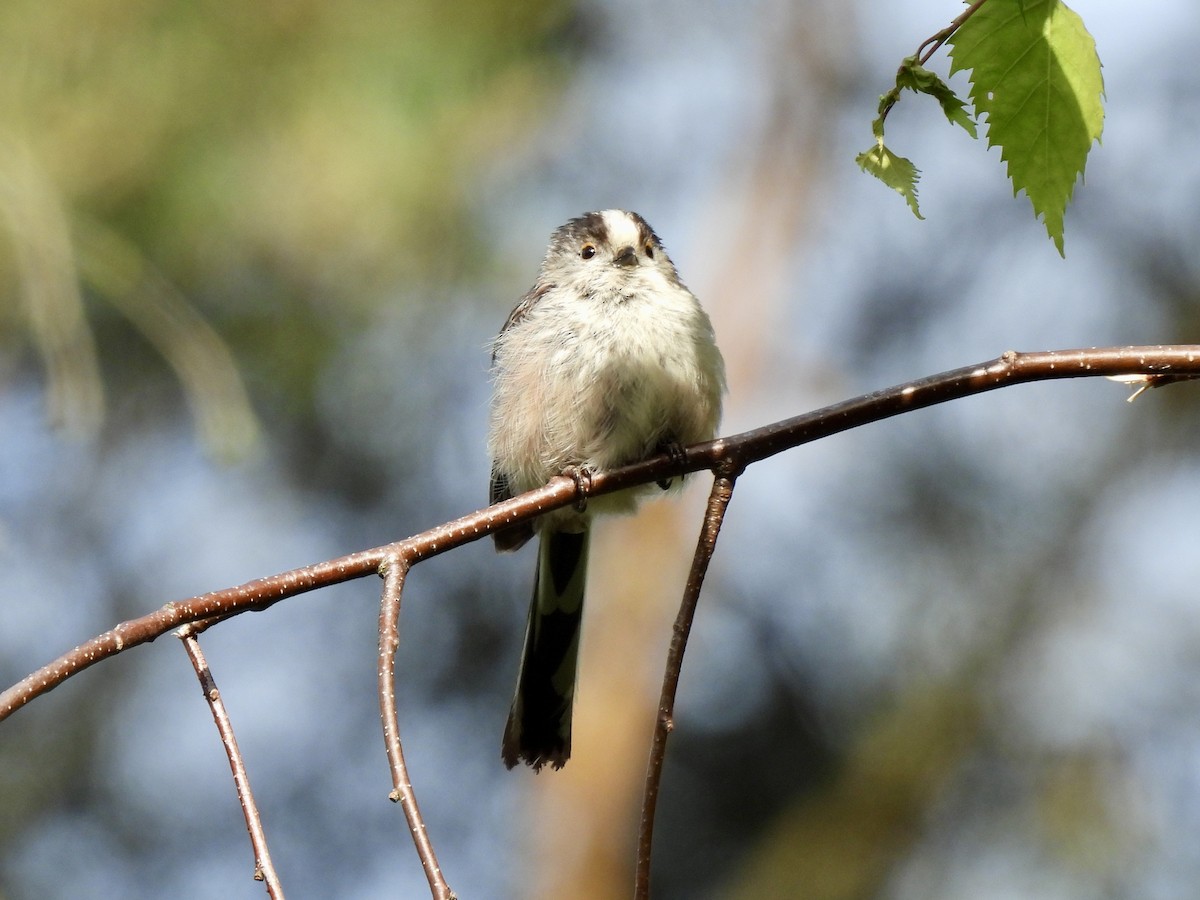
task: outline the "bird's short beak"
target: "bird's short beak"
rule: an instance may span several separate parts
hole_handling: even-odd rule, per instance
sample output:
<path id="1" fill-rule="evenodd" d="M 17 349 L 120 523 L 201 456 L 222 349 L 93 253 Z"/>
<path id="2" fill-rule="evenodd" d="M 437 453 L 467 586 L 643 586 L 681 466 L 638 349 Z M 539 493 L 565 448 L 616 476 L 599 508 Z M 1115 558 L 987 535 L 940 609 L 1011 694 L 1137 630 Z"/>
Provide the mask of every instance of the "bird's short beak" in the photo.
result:
<path id="1" fill-rule="evenodd" d="M 627 246 L 620 249 L 615 256 L 614 260 L 614 264 L 620 266 L 630 267 L 638 265 L 637 255 L 633 246 Z"/>

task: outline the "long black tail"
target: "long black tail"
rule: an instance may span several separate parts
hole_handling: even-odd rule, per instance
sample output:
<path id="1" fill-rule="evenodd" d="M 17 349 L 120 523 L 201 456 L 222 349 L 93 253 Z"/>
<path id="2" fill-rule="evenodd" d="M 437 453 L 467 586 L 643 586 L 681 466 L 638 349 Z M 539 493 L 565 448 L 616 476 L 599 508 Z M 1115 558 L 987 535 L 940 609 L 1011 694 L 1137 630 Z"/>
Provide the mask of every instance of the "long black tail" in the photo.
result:
<path id="1" fill-rule="evenodd" d="M 502 743 L 502 758 L 509 769 L 523 761 L 537 770 L 547 763 L 559 770 L 570 756 L 572 707 L 574 695 L 588 553 L 588 533 L 587 529 L 577 533 L 554 531 L 542 532 L 539 554 L 519 676 Z"/>

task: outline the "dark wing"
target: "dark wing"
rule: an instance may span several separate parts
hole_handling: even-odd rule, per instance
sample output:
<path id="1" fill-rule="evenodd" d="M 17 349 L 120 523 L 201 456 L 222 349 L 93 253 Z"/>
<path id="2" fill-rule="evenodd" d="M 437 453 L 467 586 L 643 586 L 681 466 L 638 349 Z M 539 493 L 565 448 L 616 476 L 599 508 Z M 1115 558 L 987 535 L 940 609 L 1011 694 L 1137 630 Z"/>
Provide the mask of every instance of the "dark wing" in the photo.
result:
<path id="1" fill-rule="evenodd" d="M 490 487 L 490 495 L 489 504 L 495 504 L 514 497 L 509 480 L 505 474 L 498 472 L 494 467 L 491 474 Z"/>
<path id="2" fill-rule="evenodd" d="M 533 537 L 534 533 L 532 523 L 527 521 L 508 528 L 497 531 L 492 534 L 496 549 L 500 552 L 517 550 Z M 493 468 L 490 481 L 490 503 L 494 504 L 510 499 L 514 496 L 507 476 Z"/>

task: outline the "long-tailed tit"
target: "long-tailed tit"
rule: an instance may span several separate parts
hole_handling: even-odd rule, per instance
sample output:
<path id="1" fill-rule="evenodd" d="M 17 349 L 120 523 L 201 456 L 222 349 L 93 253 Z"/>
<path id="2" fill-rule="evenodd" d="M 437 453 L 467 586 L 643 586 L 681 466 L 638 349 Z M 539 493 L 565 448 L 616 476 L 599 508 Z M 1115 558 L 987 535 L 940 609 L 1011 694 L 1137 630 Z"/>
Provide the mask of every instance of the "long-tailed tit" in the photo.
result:
<path id="1" fill-rule="evenodd" d="M 490 414 L 491 502 L 500 501 L 537 487 L 565 471 L 585 473 L 611 469 L 671 449 L 714 438 L 725 388 L 724 367 L 708 316 L 680 279 L 656 234 L 639 214 L 609 209 L 573 219 L 554 232 L 536 281 L 509 316 L 493 347 L 494 392 Z M 522 760 L 537 770 L 547 764 L 560 769 L 570 756 L 572 710 L 584 593 L 590 519 L 595 513 L 633 511 L 637 490 L 594 499 L 585 510 L 564 508 L 494 535 L 497 550 L 517 550 L 538 531 L 540 546 L 518 684 L 503 737 L 502 758 L 510 769 Z"/>

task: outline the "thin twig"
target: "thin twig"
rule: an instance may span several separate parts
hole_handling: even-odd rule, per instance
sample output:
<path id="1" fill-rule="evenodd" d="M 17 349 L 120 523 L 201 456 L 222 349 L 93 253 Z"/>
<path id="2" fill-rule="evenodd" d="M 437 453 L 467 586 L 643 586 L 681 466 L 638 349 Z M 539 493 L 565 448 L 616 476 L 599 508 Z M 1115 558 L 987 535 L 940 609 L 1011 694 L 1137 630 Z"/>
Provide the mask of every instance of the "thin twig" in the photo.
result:
<path id="1" fill-rule="evenodd" d="M 199 679 L 202 690 L 209 705 L 230 765 L 238 799 L 242 809 L 250 839 L 255 862 L 253 878 L 264 882 L 269 896 L 275 900 L 284 900 L 284 890 L 272 863 L 261 818 L 253 796 L 243 758 L 237 743 L 229 716 L 197 638 L 198 629 L 189 624 L 178 629 L 177 633 Z"/>
<path id="2" fill-rule="evenodd" d="M 919 46 L 916 53 L 922 65 L 926 63 L 937 50 L 973 15 L 982 7 L 988 0 L 976 0 L 946 27 L 928 38 Z"/>
<path id="3" fill-rule="evenodd" d="M 398 554 L 387 559 L 381 567 L 380 573 L 384 580 L 379 621 L 378 686 L 384 740 L 393 783 L 389 798 L 401 804 L 412 838 L 435 900 L 453 900 L 456 896 L 447 883 L 439 865 L 408 774 L 399 734 L 395 684 L 395 658 L 399 645 L 398 623 L 403 585 L 409 564 Z"/>
<path id="4" fill-rule="evenodd" d="M 0 722 L 35 698 L 49 691 L 89 667 L 138 645 L 149 642 L 185 624 L 211 618 L 225 618 L 248 611 L 263 610 L 282 600 L 305 592 L 340 583 L 376 572 L 384 555 L 384 548 L 378 548 L 249 582 L 238 586 L 168 603 L 151 613 L 119 624 L 112 629 L 85 642 L 34 672 L 0 694 Z"/>
<path id="5" fill-rule="evenodd" d="M 715 477 L 701 531 L 678 614 L 673 628 L 647 769 L 638 844 L 635 879 L 635 899 L 644 900 L 649 897 L 650 873 L 654 823 L 668 737 L 674 726 L 674 707 L 683 658 L 704 579 L 734 487 L 738 468 L 731 462 L 723 465 Z"/>
<path id="6" fill-rule="evenodd" d="M 1031 352 L 1008 351 L 997 359 L 957 369 L 862 396 L 751 431 L 686 448 L 682 465 L 677 456 L 665 454 L 609 472 L 596 473 L 586 484 L 586 496 L 592 497 L 690 472 L 715 469 L 723 461 L 736 458 L 743 466 L 799 445 L 912 410 L 1021 383 L 1070 378 L 1124 375 L 1173 376 L 1200 375 L 1200 345 L 1160 345 Z M 136 645 L 146 643 L 190 621 L 263 609 L 297 594 L 377 573 L 386 558 L 399 554 L 409 566 L 490 534 L 494 531 L 575 502 L 579 488 L 572 478 L 558 477 L 538 489 L 455 520 L 402 541 L 165 605 L 152 613 L 122 623 L 80 645 L 0 693 L 0 720 L 87 668 Z"/>
<path id="7" fill-rule="evenodd" d="M 80 645 L 0 693 L 0 720 L 92 665 L 193 622 L 192 634 L 234 615 L 267 608 L 286 598 L 374 573 L 385 576 L 385 589 L 381 620 L 380 653 L 390 657 L 380 668 L 381 707 L 397 799 L 402 803 L 436 898 L 453 898 L 441 875 L 404 770 L 398 735 L 389 738 L 388 729 L 395 731 L 394 653 L 398 643 L 397 617 L 403 577 L 412 565 L 548 511 L 591 497 L 704 469 L 719 472 L 702 542 L 711 528 L 714 542 L 721 517 L 710 510 L 719 501 L 718 486 L 726 478 L 731 492 L 734 476 L 748 465 L 789 448 L 910 411 L 1020 383 L 1080 377 L 1145 376 L 1154 383 L 1200 376 L 1200 346 L 1196 345 L 1127 347 L 1023 353 L 1008 351 L 999 358 L 875 392 L 741 434 L 686 448 L 682 458 L 666 454 L 581 481 L 565 477 L 554 478 L 545 486 L 401 541 L 166 605 L 145 616 L 126 621 Z M 643 812 L 644 841 L 639 850 L 639 884 L 647 891 L 652 823 L 659 775 L 654 775 L 654 784 L 647 783 L 647 804 Z M 654 751 L 661 756 L 669 730 L 678 671 L 676 667 Z M 686 636 L 686 624 L 677 651 L 674 643 L 671 651 L 681 659 Z"/>
<path id="8" fill-rule="evenodd" d="M 934 53 L 988 0 L 976 0 L 947 26 L 924 40 L 915 53 L 920 65 L 925 65 Z M 890 93 L 883 95 L 889 98 L 887 104 L 881 109 L 877 120 L 881 127 L 891 110 L 900 100 L 899 78 L 903 73 L 908 59 L 897 69 L 897 85 Z"/>

